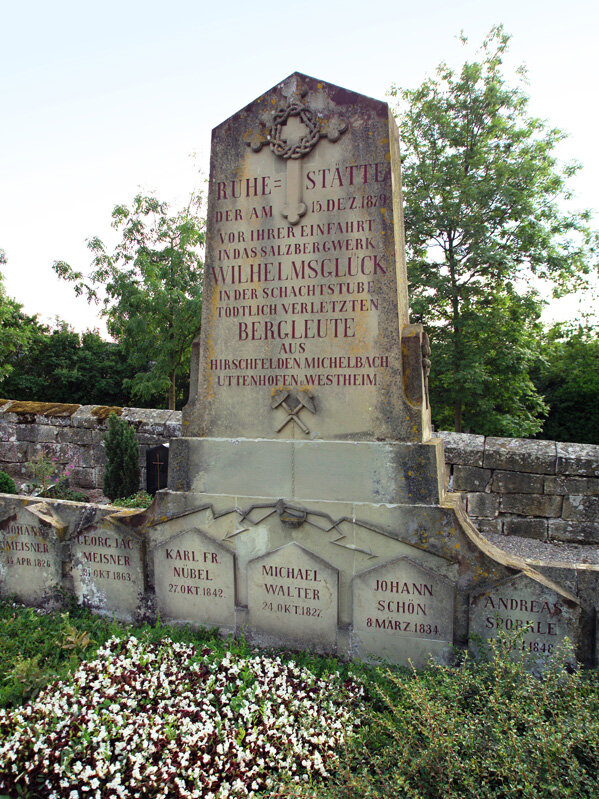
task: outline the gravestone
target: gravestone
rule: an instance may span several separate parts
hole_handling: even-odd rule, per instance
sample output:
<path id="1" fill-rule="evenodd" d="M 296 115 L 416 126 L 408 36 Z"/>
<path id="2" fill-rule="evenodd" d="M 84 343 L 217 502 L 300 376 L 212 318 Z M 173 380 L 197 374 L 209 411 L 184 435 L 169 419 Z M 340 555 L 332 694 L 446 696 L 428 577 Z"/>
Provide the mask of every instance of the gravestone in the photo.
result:
<path id="1" fill-rule="evenodd" d="M 546 579 L 533 579 L 524 573 L 520 573 L 473 592 L 470 603 L 471 625 L 471 634 L 486 640 L 496 639 L 501 633 L 516 634 L 514 654 L 535 658 L 542 658 L 556 653 L 566 638 L 575 646 L 581 608 L 579 600 L 569 592 Z"/>
<path id="2" fill-rule="evenodd" d="M 1 524 L 0 561 L 0 592 L 2 596 L 13 596 L 24 604 L 41 606 L 52 604 L 55 597 L 56 589 L 61 586 L 62 574 L 62 562 L 60 536 L 61 530 L 44 520 L 30 509 L 18 506 L 13 514 Z M 44 508 L 41 503 L 37 508 Z"/>
<path id="3" fill-rule="evenodd" d="M 132 621 L 135 617 L 145 590 L 142 543 L 140 536 L 125 528 L 106 520 L 86 527 L 79 531 L 71 543 L 72 572 L 74 588 L 78 601 L 105 615 L 115 616 L 124 621 Z"/>
<path id="4" fill-rule="evenodd" d="M 449 661 L 453 642 L 453 629 L 456 582 L 408 558 L 404 557 L 372 568 L 355 576 L 353 594 L 354 602 L 353 633 L 362 657 L 374 656 L 405 665 L 424 666 L 432 654 L 439 660 Z"/>
<path id="5" fill-rule="evenodd" d="M 326 651 L 335 647 L 337 635 L 338 599 L 338 570 L 296 543 L 291 543 L 248 562 L 248 592 L 249 624 L 253 637 L 266 643 L 283 640 L 296 646 L 322 647 Z"/>
<path id="6" fill-rule="evenodd" d="M 223 546 L 199 530 L 193 529 L 177 533 L 165 541 L 157 543 L 153 548 L 153 570 L 157 607 L 163 618 L 175 621 L 184 621 L 196 626 L 218 627 L 228 631 L 235 629 L 235 584 L 233 555 Z"/>
<path id="7" fill-rule="evenodd" d="M 430 655 L 446 662 L 453 646 L 468 646 L 469 596 L 481 586 L 511 577 L 523 564 L 483 539 L 467 517 L 457 496 L 446 493 L 442 441 L 432 436 L 428 390 L 430 343 L 421 325 L 410 324 L 404 248 L 399 144 L 396 124 L 386 104 L 296 72 L 215 128 L 212 137 L 201 336 L 192 347 L 189 401 L 183 412 L 182 437 L 171 442 L 168 491 L 159 493 L 150 512 L 157 603 L 169 618 L 244 632 L 256 642 L 335 652 L 342 655 L 422 665 Z M 193 560 L 180 565 L 202 570 L 207 552 L 218 557 L 211 580 L 223 596 L 206 595 L 207 577 L 175 579 L 175 551 L 187 552 Z M 409 586 L 405 598 L 389 586 Z M 572 617 L 571 632 L 577 637 L 577 622 Z M 528 568 L 531 581 L 543 577 Z"/>
<path id="8" fill-rule="evenodd" d="M 148 449 L 146 453 L 146 489 L 148 494 L 153 495 L 159 490 L 166 488 L 168 483 L 168 465 L 169 445 L 162 444 Z"/>

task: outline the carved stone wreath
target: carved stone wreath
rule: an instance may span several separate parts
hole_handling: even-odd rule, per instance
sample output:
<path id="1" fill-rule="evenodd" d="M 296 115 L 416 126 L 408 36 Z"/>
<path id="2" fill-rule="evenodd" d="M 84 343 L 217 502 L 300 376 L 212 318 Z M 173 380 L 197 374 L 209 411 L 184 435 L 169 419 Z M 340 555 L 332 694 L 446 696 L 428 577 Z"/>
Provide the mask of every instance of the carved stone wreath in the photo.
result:
<path id="1" fill-rule="evenodd" d="M 274 154 L 284 159 L 298 159 L 309 153 L 318 142 L 321 135 L 319 124 L 313 112 L 297 101 L 291 101 L 288 105 L 280 109 L 275 113 L 270 133 L 270 148 Z M 290 144 L 282 138 L 282 130 L 288 120 L 292 116 L 297 116 L 308 130 L 295 144 Z"/>

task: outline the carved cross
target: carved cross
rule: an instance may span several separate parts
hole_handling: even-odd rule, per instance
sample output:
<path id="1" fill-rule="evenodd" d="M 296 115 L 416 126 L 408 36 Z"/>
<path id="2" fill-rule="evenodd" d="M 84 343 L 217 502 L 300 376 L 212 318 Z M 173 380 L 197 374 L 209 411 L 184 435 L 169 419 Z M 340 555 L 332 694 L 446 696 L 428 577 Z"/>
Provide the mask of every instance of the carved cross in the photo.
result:
<path id="1" fill-rule="evenodd" d="M 336 142 L 348 127 L 347 121 L 337 116 L 326 119 L 320 119 L 297 99 L 291 99 L 289 103 L 276 111 L 269 134 L 262 130 L 249 132 L 245 142 L 255 153 L 268 143 L 273 153 L 287 161 L 286 201 L 281 212 L 291 225 L 296 225 L 308 209 L 302 198 L 302 176 L 301 159 L 311 151 L 322 137 L 326 137 L 332 142 Z"/>
<path id="2" fill-rule="evenodd" d="M 302 171 L 300 158 L 291 157 L 287 161 L 286 203 L 281 212 L 291 225 L 296 225 L 307 210 L 307 206 L 302 200 Z M 308 132 L 306 125 L 295 116 L 291 116 L 281 129 L 281 140 L 287 144 L 293 146 L 297 145 Z"/>
<path id="3" fill-rule="evenodd" d="M 156 485 L 159 486 L 160 482 L 160 467 L 165 465 L 165 461 L 160 460 L 160 452 L 155 453 L 156 460 L 152 462 L 151 466 L 152 465 L 156 467 Z"/>

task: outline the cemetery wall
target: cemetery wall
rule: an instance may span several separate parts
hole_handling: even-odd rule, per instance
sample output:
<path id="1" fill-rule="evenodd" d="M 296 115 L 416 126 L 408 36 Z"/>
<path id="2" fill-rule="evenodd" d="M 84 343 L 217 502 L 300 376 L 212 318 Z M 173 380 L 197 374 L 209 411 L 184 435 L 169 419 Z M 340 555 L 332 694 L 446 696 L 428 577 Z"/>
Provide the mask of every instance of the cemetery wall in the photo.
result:
<path id="1" fill-rule="evenodd" d="M 106 458 L 103 442 L 103 438 L 107 432 L 109 411 L 113 410 L 133 425 L 140 448 L 140 487 L 146 486 L 146 453 L 149 448 L 181 435 L 181 412 L 165 410 L 128 408 L 109 408 L 101 406 L 22 402 L 12 401 L 0 406 L 0 468 L 15 478 L 26 480 L 29 476 L 27 464 L 36 453 L 43 451 L 56 460 L 61 468 L 70 467 L 70 486 L 86 489 L 101 489 Z"/>
<path id="2" fill-rule="evenodd" d="M 599 544 L 599 445 L 488 437 L 476 435 L 438 432 L 444 440 L 448 489 L 461 492 L 469 514 L 480 531 L 551 541 Z M 27 478 L 27 461 L 43 449 L 63 466 L 71 466 L 71 484 L 84 489 L 101 489 L 105 457 L 102 439 L 106 432 L 108 409 L 103 407 L 41 403 L 7 402 L 0 409 L 0 468 L 17 478 Z M 140 447 L 141 487 L 145 486 L 146 450 L 181 435 L 181 412 L 166 410 L 123 408 L 116 410 L 134 426 Z"/>

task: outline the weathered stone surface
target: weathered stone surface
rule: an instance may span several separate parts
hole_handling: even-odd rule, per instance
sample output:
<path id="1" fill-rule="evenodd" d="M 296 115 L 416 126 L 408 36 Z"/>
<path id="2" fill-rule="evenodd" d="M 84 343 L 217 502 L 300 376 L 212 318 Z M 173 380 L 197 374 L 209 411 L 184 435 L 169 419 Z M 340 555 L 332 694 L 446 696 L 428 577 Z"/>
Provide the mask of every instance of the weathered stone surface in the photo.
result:
<path id="1" fill-rule="evenodd" d="M 17 444 L 16 440 L 12 441 L 6 441 L 0 442 L 0 458 L 3 462 L 14 463 L 20 462 L 22 459 L 20 449 Z"/>
<path id="2" fill-rule="evenodd" d="M 39 518 L 24 507 L 17 507 L 13 515 L 0 524 L 0 591 L 3 596 L 14 596 L 17 600 L 27 604 L 43 606 L 51 601 L 56 589 L 61 585 L 62 571 L 61 550 L 56 530 L 42 523 Z"/>
<path id="3" fill-rule="evenodd" d="M 485 442 L 485 437 L 481 435 L 468 434 L 440 431 L 434 434 L 444 440 L 445 456 L 447 463 L 479 467 L 483 467 L 483 461 Z"/>
<path id="4" fill-rule="evenodd" d="M 101 470 L 92 468 L 86 468 L 74 467 L 71 471 L 70 480 L 72 484 L 84 488 L 95 488 L 102 485 L 102 477 Z"/>
<path id="5" fill-rule="evenodd" d="M 144 570 L 142 543 L 139 537 L 119 526 L 106 521 L 87 527 L 78 533 L 71 543 L 72 573 L 75 593 L 79 602 L 83 603 L 97 611 L 127 621 L 133 621 L 144 593 Z"/>
<path id="6" fill-rule="evenodd" d="M 101 424 L 99 419 L 90 412 L 96 407 L 91 405 L 87 406 L 83 405 L 70 417 L 70 426 L 77 428 L 88 428 L 95 429 Z"/>
<path id="7" fill-rule="evenodd" d="M 518 439 L 487 437 L 485 441 L 484 460 L 483 464 L 486 468 L 544 474 L 556 474 L 556 442 Z"/>
<path id="8" fill-rule="evenodd" d="M 476 517 L 483 517 L 492 518 L 497 516 L 499 507 L 499 499 L 496 495 L 485 493 L 469 493 L 467 496 L 467 507 L 469 515 Z"/>
<path id="9" fill-rule="evenodd" d="M 408 558 L 404 557 L 369 569 L 355 576 L 353 582 L 353 645 L 361 658 L 382 658 L 392 663 L 420 667 L 425 666 L 431 656 L 444 661 L 449 660 L 453 638 L 455 584 L 446 577 Z"/>
<path id="10" fill-rule="evenodd" d="M 235 579 L 234 556 L 224 545 L 197 529 L 178 532 L 169 539 L 153 547 L 153 572 L 157 606 L 161 616 L 173 621 L 186 622 L 201 627 L 216 627 L 232 630 L 235 626 Z"/>
<path id="11" fill-rule="evenodd" d="M 475 467 L 460 465 L 453 466 L 453 490 L 457 491 L 480 492 L 484 492 L 491 478 L 492 472 L 491 470 Z"/>
<path id="12" fill-rule="evenodd" d="M 404 393 L 401 332 L 409 320 L 401 206 L 400 161 L 397 126 L 386 104 L 295 72 L 213 130 L 212 143 L 202 332 L 199 353 L 195 350 L 189 402 L 184 411 L 184 436 L 255 439 L 425 441 L 430 437 L 430 414 L 425 401 L 423 349 L 410 368 L 420 372 L 422 402 L 409 402 Z M 412 388 L 415 375 L 406 375 Z"/>
<path id="13" fill-rule="evenodd" d="M 89 429 L 83 428 L 63 427 L 58 430 L 57 440 L 61 443 L 65 443 L 73 445 L 78 445 L 85 448 L 93 446 L 94 441 L 93 436 Z"/>
<path id="14" fill-rule="evenodd" d="M 178 412 L 179 420 L 173 420 L 165 424 L 164 429 L 164 434 L 166 439 L 177 438 L 181 436 L 182 432 L 182 427 L 180 419 L 180 412 Z"/>
<path id="15" fill-rule="evenodd" d="M 564 519 L 569 520 L 599 523 L 599 496 L 572 495 L 564 497 L 564 502 L 562 515 Z"/>
<path id="16" fill-rule="evenodd" d="M 544 493 L 548 494 L 565 495 L 573 494 L 594 496 L 599 495 L 599 479 L 588 477 L 573 477 L 560 475 L 555 477 L 549 476 L 544 477 Z"/>
<path id="17" fill-rule="evenodd" d="M 581 476 L 599 477 L 599 445 L 557 442 L 557 474 L 561 474 Z"/>
<path id="18" fill-rule="evenodd" d="M 566 636 L 576 648 L 579 636 L 580 606 L 575 597 L 547 580 L 533 579 L 522 572 L 485 589 L 472 592 L 470 603 L 470 631 L 485 640 L 495 639 L 501 630 L 511 634 L 524 629 L 522 637 L 518 639 L 515 654 L 532 657 L 536 661 L 542 662 L 545 658 L 555 652 Z M 472 642 L 475 649 L 477 643 Z"/>
<path id="19" fill-rule="evenodd" d="M 478 530 L 484 535 L 488 533 L 495 534 L 503 534 L 503 519 L 498 517 L 493 519 L 479 518 L 473 519 L 473 523 Z"/>
<path id="20" fill-rule="evenodd" d="M 550 517 L 560 517 L 562 509 L 562 497 L 556 496 L 537 494 L 506 494 L 501 497 L 501 511 L 505 513 L 510 513 L 527 516 Z"/>
<path id="21" fill-rule="evenodd" d="M 590 543 L 594 544 L 599 543 L 599 522 L 569 521 L 562 519 L 550 519 L 548 522 L 548 535 L 550 540 L 581 543 Z"/>
<path id="22" fill-rule="evenodd" d="M 599 641 L 597 637 L 597 627 L 596 598 L 599 594 L 599 571 L 579 567 L 576 571 L 576 593 L 582 604 L 581 621 L 581 631 L 578 649 L 578 656 L 583 662 L 599 664 Z"/>
<path id="23" fill-rule="evenodd" d="M 547 540 L 548 522 L 547 518 L 522 518 L 518 517 L 514 518 L 506 517 L 503 523 L 503 530 L 505 535 L 516 536 L 540 540 Z"/>
<path id="24" fill-rule="evenodd" d="M 59 430 L 63 429 L 54 426 L 33 424 L 21 424 L 16 426 L 16 440 L 23 441 L 43 443 L 50 442 L 55 443 L 58 439 Z"/>
<path id="25" fill-rule="evenodd" d="M 133 424 L 142 426 L 145 428 L 156 427 L 160 427 L 162 432 L 164 424 L 171 420 L 173 411 L 161 409 L 151 409 L 123 408 L 122 414 L 122 418 Z"/>
<path id="26" fill-rule="evenodd" d="M 32 416 L 18 414 L 18 418 L 21 423 L 27 423 L 31 418 L 31 422 L 39 426 L 47 426 L 60 428 L 63 427 L 67 427 L 71 425 L 71 414 L 67 413 L 59 416 L 42 414 L 39 413 Z M 64 406 L 68 408 L 73 406 Z"/>
<path id="27" fill-rule="evenodd" d="M 342 501 L 348 498 L 360 502 L 433 503 L 439 501 L 443 491 L 442 454 L 439 440 L 411 445 L 405 443 L 317 441 L 307 442 L 196 438 L 174 440 L 170 446 L 169 465 L 169 485 L 172 489 L 240 496 L 271 496 L 297 499 Z"/>
<path id="28" fill-rule="evenodd" d="M 59 464 L 67 464 L 70 462 L 71 450 L 70 446 L 67 444 L 53 443 L 45 443 L 42 448 L 48 457 L 52 459 Z"/>
<path id="29" fill-rule="evenodd" d="M 526 494 L 542 494 L 544 490 L 544 479 L 543 475 L 516 472 L 500 471 L 494 471 L 491 486 L 491 491 L 500 494 L 509 494 L 513 493 Z"/>
<path id="30" fill-rule="evenodd" d="M 16 439 L 16 430 L 14 425 L 10 424 L 6 421 L 0 421 L 0 442 L 15 441 Z"/>
<path id="31" fill-rule="evenodd" d="M 301 646 L 324 651 L 335 651 L 337 642 L 338 606 L 338 569 L 296 543 L 291 543 L 250 561 L 247 566 L 248 582 L 248 620 L 251 636 L 264 643 L 274 642 L 293 647 Z"/>

